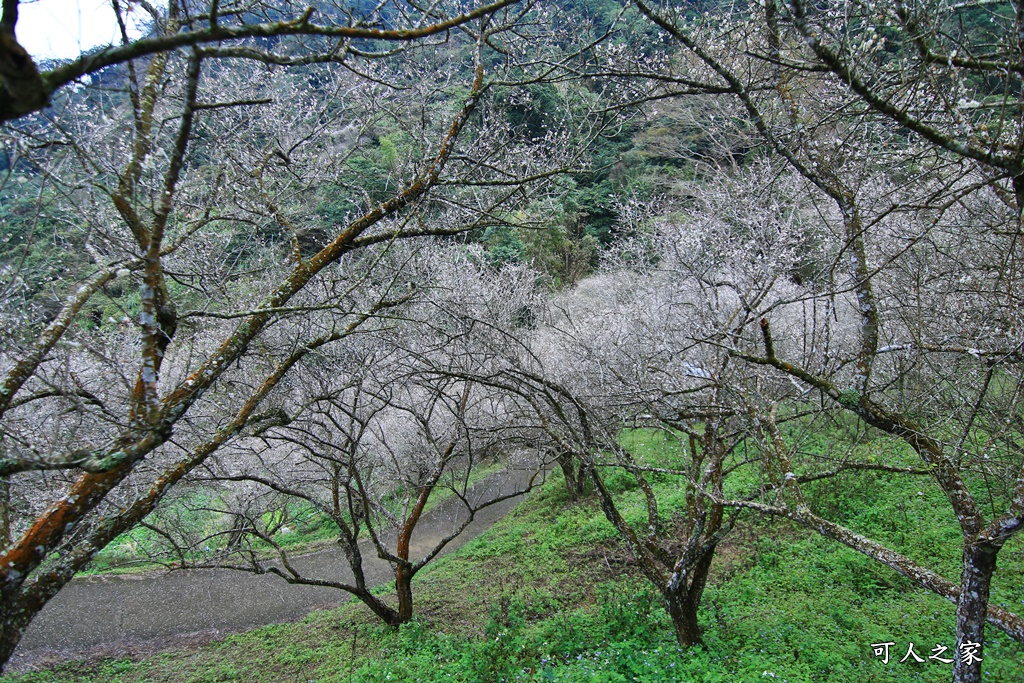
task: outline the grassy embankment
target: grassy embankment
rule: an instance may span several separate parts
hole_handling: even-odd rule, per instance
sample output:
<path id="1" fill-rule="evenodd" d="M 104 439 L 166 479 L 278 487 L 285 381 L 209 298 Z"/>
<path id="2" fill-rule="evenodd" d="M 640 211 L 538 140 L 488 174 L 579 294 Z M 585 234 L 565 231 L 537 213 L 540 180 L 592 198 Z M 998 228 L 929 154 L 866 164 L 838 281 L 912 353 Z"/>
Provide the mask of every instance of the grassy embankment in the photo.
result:
<path id="1" fill-rule="evenodd" d="M 360 603 L 315 613 L 300 622 L 256 629 L 198 649 L 155 655 L 139 661 L 109 660 L 2 678 L 5 683 L 142 682 L 422 681 L 494 682 L 499 681 L 658 681 L 918 682 L 949 681 L 950 665 L 926 660 L 937 643 L 953 648 L 953 605 L 913 587 L 899 575 L 835 543 L 789 525 L 746 518 L 720 550 L 701 612 L 708 649 L 679 651 L 655 592 L 631 568 L 612 530 L 592 500 L 571 507 L 556 477 L 481 537 L 420 573 L 416 585 L 418 618 L 397 632 L 378 625 Z M 925 482 L 861 473 L 809 488 L 818 509 L 884 541 L 956 579 L 960 536 L 940 494 Z M 989 627 L 985 656 L 985 680 L 1002 683 L 1024 680 L 1024 649 Z M 1024 612 L 1024 546 L 1018 538 L 1003 550 L 993 602 Z M 672 452 L 661 435 L 639 433 L 629 437 L 635 449 L 661 461 Z M 609 477 L 639 519 L 641 501 L 625 477 Z M 894 641 L 888 666 L 872 655 L 871 643 Z M 911 641 L 926 663 L 898 663 Z M 668 499 L 678 495 L 678 485 L 665 481 L 659 490 Z"/>
<path id="2" fill-rule="evenodd" d="M 209 510 L 227 508 L 217 497 L 217 493 L 197 489 L 171 504 L 166 511 L 157 512 L 163 519 L 153 520 L 156 525 L 172 529 L 188 528 L 191 536 L 206 539 L 207 552 L 197 549 L 186 552 L 188 561 L 203 562 L 220 551 L 228 538 L 224 532 L 231 520 L 225 515 L 210 515 Z M 167 551 L 165 542 L 156 532 L 144 527 L 138 527 L 115 539 L 97 555 L 83 575 L 110 574 L 124 574 L 162 570 L 178 562 L 178 557 Z M 330 518 L 305 501 L 296 501 L 285 509 L 265 514 L 264 522 L 281 528 L 274 535 L 275 542 L 282 548 L 295 555 L 314 551 L 335 544 L 339 531 Z M 466 485 L 471 486 L 504 468 L 504 462 L 492 462 L 471 469 Z M 453 489 L 439 484 L 428 500 L 423 512 L 428 513 L 454 496 Z M 406 498 L 404 490 L 395 490 L 381 502 L 395 514 L 401 514 Z M 268 544 L 255 540 L 251 545 L 258 550 L 262 549 L 268 558 L 276 557 L 276 551 Z"/>

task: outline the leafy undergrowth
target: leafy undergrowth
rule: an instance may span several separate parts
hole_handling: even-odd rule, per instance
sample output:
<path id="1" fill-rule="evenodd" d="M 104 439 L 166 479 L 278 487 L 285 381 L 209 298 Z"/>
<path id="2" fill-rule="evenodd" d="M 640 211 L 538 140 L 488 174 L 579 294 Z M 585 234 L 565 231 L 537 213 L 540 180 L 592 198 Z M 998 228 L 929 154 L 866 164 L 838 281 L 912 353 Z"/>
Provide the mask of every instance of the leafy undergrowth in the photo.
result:
<path id="1" fill-rule="evenodd" d="M 751 518 L 743 521 L 719 551 L 701 616 L 708 648 L 680 651 L 657 595 L 632 567 L 593 500 L 570 506 L 557 477 L 481 537 L 420 573 L 416 585 L 418 619 L 396 631 L 379 625 L 358 602 L 312 614 L 301 622 L 259 628 L 198 649 L 156 655 L 138 661 L 114 660 L 74 664 L 0 679 L 9 683 L 99 682 L 140 683 L 329 681 L 333 682 L 444 681 L 491 683 L 500 681 L 789 682 L 948 682 L 952 665 L 928 659 L 937 644 L 953 648 L 953 606 L 912 586 L 898 575 L 843 547 L 799 529 Z M 869 479 L 864 486 L 844 488 L 853 521 L 866 532 L 886 532 L 890 506 L 911 499 L 920 521 L 939 526 L 923 536 L 908 536 L 906 551 L 943 560 L 950 550 L 929 546 L 946 533 L 940 504 L 932 510 L 914 492 Z M 997 683 L 1024 680 L 1024 648 L 990 628 L 984 653 L 985 679 Z M 1024 552 L 1019 541 L 1003 551 L 996 601 L 1021 611 L 1020 581 Z M 892 642 L 888 665 L 873 655 L 872 643 Z M 901 662 L 911 642 L 924 663 Z M 620 491 L 624 501 L 637 494 L 624 482 Z"/>

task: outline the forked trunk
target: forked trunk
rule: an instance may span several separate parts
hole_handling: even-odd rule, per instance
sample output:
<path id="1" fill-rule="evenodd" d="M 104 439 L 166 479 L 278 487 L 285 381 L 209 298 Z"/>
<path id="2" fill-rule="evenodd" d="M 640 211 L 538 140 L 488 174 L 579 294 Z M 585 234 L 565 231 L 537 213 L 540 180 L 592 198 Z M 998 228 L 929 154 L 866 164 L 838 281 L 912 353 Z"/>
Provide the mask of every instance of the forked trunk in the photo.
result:
<path id="1" fill-rule="evenodd" d="M 558 455 L 557 461 L 563 473 L 568 493 L 572 502 L 577 502 L 585 495 L 586 485 L 588 474 L 582 459 L 575 457 L 571 453 L 563 452 Z"/>

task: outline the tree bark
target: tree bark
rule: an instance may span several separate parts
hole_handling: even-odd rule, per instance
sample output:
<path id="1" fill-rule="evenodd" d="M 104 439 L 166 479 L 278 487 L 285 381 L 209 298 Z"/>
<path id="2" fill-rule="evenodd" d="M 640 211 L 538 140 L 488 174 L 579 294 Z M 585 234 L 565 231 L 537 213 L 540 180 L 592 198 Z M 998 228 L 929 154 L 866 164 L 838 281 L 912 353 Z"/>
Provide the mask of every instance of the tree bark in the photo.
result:
<path id="1" fill-rule="evenodd" d="M 587 473 L 585 465 L 581 459 L 575 457 L 571 452 L 563 451 L 557 455 L 557 461 L 562 471 L 571 502 L 576 502 L 583 498 L 585 494 L 587 478 Z"/>
<path id="2" fill-rule="evenodd" d="M 398 601 L 398 607 L 395 622 L 389 625 L 395 626 L 411 621 L 413 614 L 413 596 L 411 582 L 414 573 L 411 568 L 405 565 L 399 565 L 396 570 L 395 577 L 395 584 Z"/>
<path id="3" fill-rule="evenodd" d="M 397 626 L 404 622 L 400 620 L 399 613 L 368 591 L 362 590 L 353 594 L 386 624 L 390 626 Z"/>
<path id="4" fill-rule="evenodd" d="M 687 553 L 679 559 L 669 580 L 662 591 L 668 612 L 673 623 L 673 630 L 681 647 L 705 646 L 698 618 L 698 611 L 717 544 L 713 542 L 694 547 L 694 554 Z"/>
<path id="5" fill-rule="evenodd" d="M 11 545 L 13 540 L 11 531 L 10 498 L 10 480 L 7 476 L 0 479 L 0 549 L 4 549 Z"/>
<path id="6" fill-rule="evenodd" d="M 671 583 L 662 591 L 668 613 L 671 619 L 675 636 L 680 647 L 688 648 L 696 646 L 704 647 L 697 615 L 699 600 L 694 601 L 684 582 L 680 582 L 677 586 L 673 587 Z"/>
<path id="7" fill-rule="evenodd" d="M 957 652 L 954 660 L 953 683 L 981 683 L 984 635 L 992 576 L 995 570 L 998 548 L 987 544 L 967 543 L 963 553 L 963 570 L 960 595 L 956 611 Z"/>
<path id="8" fill-rule="evenodd" d="M 5 664 L 9 661 L 21 639 L 28 625 L 29 619 L 18 619 L 17 608 L 11 609 L 8 604 L 4 604 L 2 610 L 5 616 L 0 624 L 0 662 Z M 0 664 L 0 672 L 3 671 L 4 666 Z M 14 611 L 15 615 L 8 612 Z"/>
<path id="9" fill-rule="evenodd" d="M 0 592 L 0 673 L 2 673 L 21 640 L 33 618 L 52 596 L 55 591 L 39 590 L 26 596 L 19 592 L 11 591 L 7 585 Z"/>

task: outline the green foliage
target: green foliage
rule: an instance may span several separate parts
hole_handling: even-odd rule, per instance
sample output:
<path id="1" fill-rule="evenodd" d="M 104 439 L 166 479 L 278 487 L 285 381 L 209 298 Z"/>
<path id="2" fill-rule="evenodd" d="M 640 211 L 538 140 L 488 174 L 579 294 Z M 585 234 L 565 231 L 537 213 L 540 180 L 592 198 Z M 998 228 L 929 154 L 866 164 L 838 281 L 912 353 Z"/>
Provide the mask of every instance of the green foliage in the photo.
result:
<path id="1" fill-rule="evenodd" d="M 24 313 L 29 316 L 28 322 L 40 315 L 46 319 L 57 311 L 69 282 L 74 282 L 88 264 L 87 256 L 83 253 L 81 235 L 74 226 L 59 218 L 61 210 L 56 199 L 37 187 L 42 180 L 29 174 L 18 174 L 9 179 L 0 193 L 0 284 L 9 294 L 16 294 L 24 303 Z M 32 334 L 31 328 L 5 331 L 6 334 Z"/>
<path id="2" fill-rule="evenodd" d="M 347 160 L 345 171 L 334 182 L 324 185 L 320 190 L 320 199 L 315 210 L 326 227 L 341 225 L 361 214 L 373 205 L 378 204 L 392 197 L 399 189 L 400 166 L 404 158 L 412 153 L 413 146 L 409 136 L 399 130 L 384 132 L 370 140 Z"/>
<path id="3" fill-rule="evenodd" d="M 553 84 L 547 83 L 533 83 L 517 88 L 499 87 L 494 90 L 494 99 L 503 104 L 505 118 L 512 127 L 526 133 L 531 138 L 543 138 L 550 128 L 554 128 L 566 107 L 566 102 Z"/>
<path id="4" fill-rule="evenodd" d="M 498 266 L 508 263 L 517 263 L 522 261 L 525 251 L 525 247 L 516 232 L 510 226 L 504 225 L 487 227 L 484 232 L 482 240 L 486 247 L 487 260 L 491 265 Z"/>

